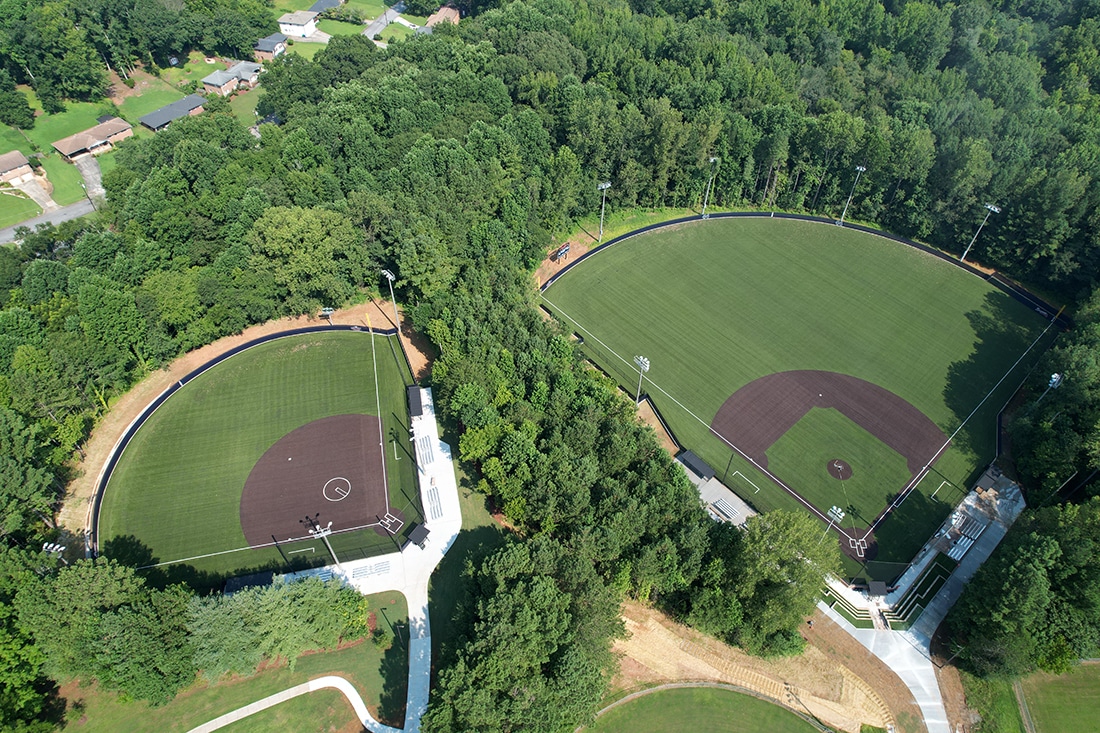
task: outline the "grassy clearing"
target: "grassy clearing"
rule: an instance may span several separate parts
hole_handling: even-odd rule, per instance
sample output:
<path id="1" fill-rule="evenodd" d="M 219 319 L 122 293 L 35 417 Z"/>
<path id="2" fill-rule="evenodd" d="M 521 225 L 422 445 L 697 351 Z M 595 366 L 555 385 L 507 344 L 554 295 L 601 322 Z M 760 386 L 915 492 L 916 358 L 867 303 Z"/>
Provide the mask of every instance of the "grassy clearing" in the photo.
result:
<path id="1" fill-rule="evenodd" d="M 358 10 L 369 18 L 376 18 L 382 14 L 389 5 L 384 3 L 379 0 L 348 0 L 345 4 L 346 8 Z"/>
<path id="2" fill-rule="evenodd" d="M 119 106 L 123 117 L 129 122 L 136 127 L 141 117 L 184 97 L 183 92 L 160 80 L 152 79 L 150 83 L 152 87 L 140 95 L 126 98 Z"/>
<path id="3" fill-rule="evenodd" d="M 381 714 L 386 722 L 399 725 L 407 686 L 407 648 L 400 642 L 384 652 L 367 641 L 338 651 L 308 654 L 299 658 L 292 672 L 285 664 L 246 678 L 238 678 L 211 685 L 198 682 L 164 707 L 152 708 L 144 703 L 122 701 L 115 695 L 92 686 L 84 687 L 68 686 L 62 690 L 71 707 L 75 702 L 83 705 L 83 721 L 70 727 L 83 733 L 114 733 L 121 730 L 139 733 L 184 732 L 232 710 L 316 677 L 328 674 L 342 675 L 355 685 L 373 714 Z M 246 719 L 225 730 L 235 731 L 271 731 L 343 730 L 355 718 L 346 699 L 335 691 L 320 691 L 302 697 Z M 403 595 L 395 592 L 367 596 L 381 623 L 381 609 L 385 609 L 385 617 L 400 627 L 407 622 L 407 612 Z"/>
<path id="4" fill-rule="evenodd" d="M 91 103 L 75 102 L 66 102 L 66 111 L 58 114 L 38 116 L 35 121 L 35 127 L 31 130 L 26 131 L 27 136 L 44 152 L 53 152 L 52 144 L 56 141 L 98 125 L 97 118 L 103 113 L 99 105 Z"/>
<path id="5" fill-rule="evenodd" d="M 868 527 L 887 502 L 888 487 L 904 486 L 910 475 L 904 458 L 834 408 L 813 408 L 786 433 L 767 452 L 769 469 L 790 481 L 803 496 L 823 512 L 828 512 L 832 505 L 839 506 L 848 513 L 842 524 L 847 527 Z M 827 463 L 835 459 L 843 459 L 851 466 L 852 474 L 847 480 L 840 481 L 829 475 Z"/>
<path id="6" fill-rule="evenodd" d="M 296 54 L 308 60 L 312 61 L 318 52 L 325 48 L 325 44 L 300 42 L 288 47 L 288 53 Z"/>
<path id="7" fill-rule="evenodd" d="M 585 728 L 586 733 L 662 733 L 673 730 L 692 731 L 707 731 L 711 733 L 757 733 L 762 730 L 771 733 L 812 733 L 818 729 L 781 707 L 749 696 L 722 689 L 707 688 L 666 689 L 642 696 L 609 711 Z"/>
<path id="8" fill-rule="evenodd" d="M 406 13 L 402 13 L 401 17 L 410 22 L 415 24 L 419 26 L 424 26 L 427 24 L 428 18 L 427 16 L 421 16 L 411 15 Z"/>
<path id="9" fill-rule="evenodd" d="M 1039 733 L 1076 733 L 1093 729 L 1100 717 L 1100 664 L 1090 663 L 1075 668 L 1066 674 L 1057 676 L 1045 673 L 1036 673 L 1022 681 L 1028 708 Z"/>
<path id="10" fill-rule="evenodd" d="M 227 65 L 220 62 L 206 63 L 205 57 L 201 52 L 193 51 L 188 55 L 187 60 L 176 67 L 169 67 L 161 70 L 160 75 L 162 80 L 172 87 L 178 87 L 182 84 L 193 80 L 201 83 L 201 79 L 214 71 L 227 69 Z"/>
<path id="11" fill-rule="evenodd" d="M 15 225 L 23 221 L 37 216 L 42 213 L 41 209 L 30 199 L 22 195 L 10 195 L 6 194 L 0 194 L 0 229 Z"/>
<path id="12" fill-rule="evenodd" d="M 273 11 L 276 18 L 284 14 L 300 10 L 307 10 L 313 5 L 316 0 L 274 0 Z"/>
<path id="13" fill-rule="evenodd" d="M 334 36 L 341 36 L 339 35 L 351 36 L 358 35 L 362 33 L 364 29 L 363 25 L 332 20 L 323 20 L 317 23 L 317 27 L 319 30 Z"/>
<path id="14" fill-rule="evenodd" d="M 256 121 L 256 115 L 255 111 L 259 101 L 263 95 L 265 90 L 261 86 L 245 92 L 238 92 L 230 101 L 230 108 L 239 121 L 248 126 L 252 126 Z"/>
<path id="15" fill-rule="evenodd" d="M 382 30 L 381 35 L 384 42 L 389 43 L 406 39 L 414 34 L 413 30 L 397 23 L 390 23 Z"/>
<path id="16" fill-rule="evenodd" d="M 74 203 L 84 197 L 83 180 L 76 166 L 63 160 L 59 155 L 52 155 L 41 158 L 41 162 L 53 187 L 52 199 L 62 206 Z"/>
<path id="17" fill-rule="evenodd" d="M 732 487 L 761 510 L 798 507 L 796 502 L 711 435 L 708 425 L 720 406 L 737 389 L 762 376 L 791 369 L 817 369 L 848 374 L 877 384 L 911 402 L 950 436 L 1047 324 L 1039 316 L 981 280 L 948 263 L 914 249 L 867 234 L 810 222 L 764 219 L 708 220 L 643 234 L 604 250 L 567 274 L 544 293 L 548 307 L 585 336 L 585 351 L 632 394 L 637 386 L 637 372 L 631 357 L 641 353 L 652 361 L 646 387 L 679 440 L 723 473 L 728 464 Z M 954 486 L 968 486 L 977 468 L 990 461 L 995 449 L 995 415 L 1031 363 L 1027 359 L 982 406 L 935 467 Z M 931 500 L 939 482 L 925 481 L 915 497 L 905 502 L 905 523 L 884 524 L 878 538 L 888 560 L 897 560 L 888 547 L 898 541 L 910 557 L 943 517 L 948 491 Z M 828 434 L 800 438 L 805 453 L 813 455 L 830 446 Z M 882 492 L 900 491 L 905 481 Z"/>
<path id="18" fill-rule="evenodd" d="M 985 680 L 977 678 L 965 672 L 960 672 L 960 677 L 963 684 L 967 705 L 977 711 L 982 718 L 981 729 L 982 733 L 1026 733 L 1019 711 L 1010 680 Z M 1040 733 L 1047 733 L 1044 729 Z"/>
<path id="19" fill-rule="evenodd" d="M 247 547 L 238 516 L 242 489 L 253 466 L 269 447 L 293 429 L 323 417 L 342 414 L 377 414 L 370 339 L 365 333 L 335 332 L 292 337 L 269 342 L 228 359 L 178 390 L 142 427 L 124 451 L 105 492 L 99 525 L 101 545 L 109 556 L 146 552 L 163 562 Z M 408 422 L 404 386 L 411 379 L 399 350 L 386 337 L 375 337 L 384 436 L 406 434 Z M 385 452 L 391 505 L 406 515 L 405 533 L 421 517 L 412 459 L 395 460 L 390 451 Z M 283 568 L 282 557 L 274 547 L 223 554 L 187 563 L 196 571 L 221 575 L 262 567 Z M 367 530 L 333 535 L 331 541 L 337 552 L 351 559 L 393 551 L 394 540 Z M 313 543 L 283 544 L 288 555 Z M 324 548 L 308 556 L 320 560 Z M 215 584 L 217 576 L 201 582 Z"/>

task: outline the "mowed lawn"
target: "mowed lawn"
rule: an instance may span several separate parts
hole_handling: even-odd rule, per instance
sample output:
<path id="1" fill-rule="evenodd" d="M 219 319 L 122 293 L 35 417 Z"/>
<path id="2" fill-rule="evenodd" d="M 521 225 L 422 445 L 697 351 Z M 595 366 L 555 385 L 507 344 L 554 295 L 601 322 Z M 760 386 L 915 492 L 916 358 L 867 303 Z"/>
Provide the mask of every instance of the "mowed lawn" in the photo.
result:
<path id="1" fill-rule="evenodd" d="M 118 463 L 105 490 L 99 523 L 99 543 L 109 556 L 113 538 L 133 536 L 162 563 L 246 548 L 239 512 L 242 488 L 252 468 L 268 448 L 292 430 L 320 418 L 343 414 L 377 414 L 370 337 L 366 332 L 326 332 L 290 337 L 263 344 L 231 357 L 190 382 L 168 399 L 136 433 Z M 385 337 L 375 336 L 390 504 L 406 516 L 405 533 L 421 516 L 412 460 L 407 455 L 407 440 L 397 446 L 396 459 L 390 436 L 407 436 L 408 415 L 404 385 L 412 382 L 399 348 Z M 281 557 L 277 548 L 267 548 L 225 553 L 187 563 L 200 571 L 229 574 L 274 563 Z M 331 536 L 334 547 L 349 559 L 393 550 L 393 540 L 368 530 Z M 325 556 L 325 546 L 311 542 L 282 546 L 290 557 L 294 549 L 314 548 L 306 557 L 320 562 Z"/>
<path id="2" fill-rule="evenodd" d="M 737 733 L 814 733 L 817 728 L 781 707 L 748 695 L 717 688 L 688 688 L 663 690 L 642 696 L 610 710 L 584 729 L 585 733 Z"/>
<path id="3" fill-rule="evenodd" d="M 681 442 L 710 463 L 733 487 L 760 510 L 798 507 L 797 502 L 711 434 L 708 425 L 726 398 L 749 382 L 772 373 L 798 369 L 833 371 L 870 381 L 908 400 L 950 436 L 979 404 L 986 401 L 935 467 L 953 486 L 929 502 L 928 533 L 949 509 L 940 499 L 958 500 L 979 466 L 984 466 L 995 452 L 995 416 L 1032 362 L 1027 358 L 988 400 L 989 392 L 1046 326 L 1046 320 L 979 278 L 933 256 L 877 236 L 820 223 L 764 218 L 709 219 L 638 235 L 599 252 L 564 275 L 543 294 L 546 306 L 584 338 L 584 350 L 631 394 L 638 388 L 634 355 L 648 356 L 651 366 L 645 387 Z M 801 449 L 809 457 L 833 451 L 829 433 L 808 429 Z M 921 527 L 898 552 L 911 555 L 929 534 Z M 837 485 L 834 498 L 820 498 L 822 512 L 845 498 Z M 917 488 L 930 497 L 942 481 L 925 480 Z M 908 473 L 894 486 L 881 487 L 883 495 L 903 489 Z M 825 464 L 807 469 L 825 475 Z M 800 477 L 776 473 L 790 483 Z M 879 511 L 862 507 L 872 518 Z"/>
<path id="4" fill-rule="evenodd" d="M 367 640 L 342 650 L 308 654 L 299 658 L 292 672 L 285 663 L 245 678 L 235 678 L 214 684 L 198 682 L 180 693 L 171 703 L 153 708 L 144 702 L 119 700 L 118 695 L 91 687 L 64 686 L 61 694 L 72 704 L 79 701 L 84 707 L 81 721 L 69 726 L 84 733 L 183 733 L 228 712 L 327 673 L 339 675 L 352 682 L 375 717 L 394 725 L 402 724 L 400 713 L 406 698 L 408 649 L 405 641 L 396 641 L 389 650 L 381 651 Z M 244 719 L 223 729 L 230 732 L 351 730 L 356 718 L 344 695 L 334 690 L 322 690 L 299 697 Z M 379 625 L 396 624 L 404 639 L 408 638 L 406 601 L 398 591 L 366 596 Z"/>
<path id="5" fill-rule="evenodd" d="M 1080 666 L 1063 675 L 1057 676 L 1045 673 L 1036 673 L 1023 680 L 1026 701 L 1038 733 L 1079 733 L 1095 730 L 1100 719 L 1100 664 L 1091 663 Z"/>

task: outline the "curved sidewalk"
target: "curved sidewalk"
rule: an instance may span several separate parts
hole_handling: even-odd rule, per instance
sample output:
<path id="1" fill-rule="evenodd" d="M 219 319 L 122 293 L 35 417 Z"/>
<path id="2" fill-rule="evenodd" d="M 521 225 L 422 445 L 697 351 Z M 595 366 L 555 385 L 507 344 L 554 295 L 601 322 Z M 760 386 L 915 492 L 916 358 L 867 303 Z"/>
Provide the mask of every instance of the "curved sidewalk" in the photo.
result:
<path id="1" fill-rule="evenodd" d="M 399 730 L 381 724 L 374 720 L 358 692 L 350 682 L 342 677 L 331 675 L 312 680 L 272 695 L 268 697 L 237 709 L 192 729 L 189 733 L 210 733 L 237 721 L 291 699 L 320 689 L 335 689 L 341 692 L 351 704 L 357 717 L 364 726 L 375 733 L 400 733 Z"/>

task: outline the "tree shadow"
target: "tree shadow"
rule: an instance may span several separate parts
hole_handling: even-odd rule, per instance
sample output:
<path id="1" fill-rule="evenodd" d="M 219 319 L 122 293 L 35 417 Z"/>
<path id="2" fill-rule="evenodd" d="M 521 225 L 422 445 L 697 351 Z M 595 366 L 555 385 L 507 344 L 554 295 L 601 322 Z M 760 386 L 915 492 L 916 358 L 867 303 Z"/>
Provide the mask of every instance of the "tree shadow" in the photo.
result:
<path id="1" fill-rule="evenodd" d="M 970 416 L 1005 373 L 1035 339 L 1036 331 L 1021 322 L 1021 314 L 1015 301 L 1002 291 L 986 293 L 985 307 L 964 314 L 974 331 L 975 341 L 972 353 L 964 360 L 954 362 L 949 366 L 947 382 L 943 391 L 944 402 L 956 417 L 952 424 L 940 426 L 948 436 L 966 421 L 953 440 L 953 445 L 976 456 L 978 464 L 986 464 L 996 455 L 996 413 L 1014 390 L 1025 372 L 1042 354 L 1041 350 L 1032 351 L 1016 369 L 1016 374 L 1006 379 L 974 416 Z"/>
<path id="2" fill-rule="evenodd" d="M 937 499 L 933 499 L 915 490 L 910 492 L 906 499 L 889 513 L 878 526 L 875 533 L 880 550 L 875 560 L 881 563 L 909 563 L 951 511 L 950 505 Z M 887 504 L 896 497 L 887 497 Z"/>
<path id="3" fill-rule="evenodd" d="M 157 566 L 159 560 L 148 546 L 133 535 L 115 536 L 102 544 L 100 554 L 119 563 L 136 569 L 151 587 L 162 589 L 182 583 L 202 595 L 223 590 L 228 579 L 267 573 L 283 573 L 304 570 L 316 565 L 300 559 L 294 559 L 283 562 L 273 560 L 255 566 L 226 573 L 201 570 L 185 563 Z"/>
<path id="4" fill-rule="evenodd" d="M 460 532 L 454 543 L 434 572 L 429 590 L 429 601 L 432 647 L 433 687 L 437 671 L 454 663 L 458 651 L 467 640 L 476 609 L 476 590 L 469 570 L 478 567 L 484 559 L 506 542 L 506 535 L 499 527 L 486 525 Z"/>
<path id="5" fill-rule="evenodd" d="M 409 633 L 408 624 L 393 619 L 392 627 L 394 638 L 393 642 L 383 655 L 380 667 L 380 673 L 383 684 L 379 702 L 379 721 L 393 727 L 402 728 L 405 720 L 408 685 L 409 655 Z M 381 619 L 379 623 L 388 623 L 389 619 Z"/>

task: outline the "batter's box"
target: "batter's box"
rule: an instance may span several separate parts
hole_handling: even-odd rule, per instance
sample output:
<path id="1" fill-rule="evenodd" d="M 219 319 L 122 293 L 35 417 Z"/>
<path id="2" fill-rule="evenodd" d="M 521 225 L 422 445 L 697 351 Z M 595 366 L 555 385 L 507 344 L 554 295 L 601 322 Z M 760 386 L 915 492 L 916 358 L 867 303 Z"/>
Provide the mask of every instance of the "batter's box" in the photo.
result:
<path id="1" fill-rule="evenodd" d="M 865 551 L 868 545 L 864 537 L 858 538 L 849 538 L 850 547 L 854 549 L 860 558 L 864 557 Z"/>
<path id="2" fill-rule="evenodd" d="M 387 512 L 383 518 L 379 522 L 380 526 L 392 535 L 396 535 L 400 531 L 405 521 Z"/>

